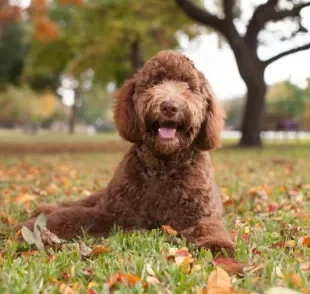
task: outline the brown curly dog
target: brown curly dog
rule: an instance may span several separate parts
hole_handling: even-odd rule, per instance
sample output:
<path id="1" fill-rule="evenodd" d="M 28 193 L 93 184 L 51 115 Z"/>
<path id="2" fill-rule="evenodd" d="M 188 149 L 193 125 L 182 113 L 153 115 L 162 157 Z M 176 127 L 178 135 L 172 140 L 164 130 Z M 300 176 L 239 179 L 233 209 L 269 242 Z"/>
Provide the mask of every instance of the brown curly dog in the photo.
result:
<path id="1" fill-rule="evenodd" d="M 196 69 L 191 61 L 182 54 L 172 51 L 163 51 L 145 63 L 139 71 L 121 87 L 117 95 L 115 110 L 115 123 L 121 136 L 133 144 L 119 165 L 106 189 L 85 199 L 53 205 L 43 205 L 35 212 L 48 214 L 46 227 L 61 238 L 69 239 L 81 234 L 83 228 L 92 235 L 106 235 L 114 225 L 127 229 L 151 229 L 166 225 L 170 225 L 184 236 L 189 241 L 201 247 L 210 248 L 214 253 L 224 248 L 231 255 L 234 251 L 234 244 L 223 222 L 222 215 L 223 210 L 219 192 L 215 183 L 211 161 L 207 150 L 220 146 L 220 133 L 223 126 L 224 116 L 208 83 L 203 74 Z M 18 225 L 33 228 L 34 218 Z"/>

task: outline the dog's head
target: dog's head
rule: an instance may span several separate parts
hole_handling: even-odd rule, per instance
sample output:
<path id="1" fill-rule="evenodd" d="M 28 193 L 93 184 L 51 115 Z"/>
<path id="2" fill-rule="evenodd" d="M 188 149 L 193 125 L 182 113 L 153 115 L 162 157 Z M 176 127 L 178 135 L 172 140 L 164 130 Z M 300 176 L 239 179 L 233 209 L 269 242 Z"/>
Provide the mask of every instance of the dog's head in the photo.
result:
<path id="1" fill-rule="evenodd" d="M 147 145 L 155 151 L 161 154 L 167 155 L 196 146 L 201 150 L 208 150 L 220 146 L 220 134 L 224 121 L 224 113 L 218 104 L 210 86 L 203 74 L 196 69 L 191 61 L 182 54 L 172 51 L 163 51 L 145 63 L 141 70 L 136 73 L 134 77 L 126 81 L 119 91 L 116 98 L 115 117 L 116 127 L 123 138 L 131 142 Z"/>

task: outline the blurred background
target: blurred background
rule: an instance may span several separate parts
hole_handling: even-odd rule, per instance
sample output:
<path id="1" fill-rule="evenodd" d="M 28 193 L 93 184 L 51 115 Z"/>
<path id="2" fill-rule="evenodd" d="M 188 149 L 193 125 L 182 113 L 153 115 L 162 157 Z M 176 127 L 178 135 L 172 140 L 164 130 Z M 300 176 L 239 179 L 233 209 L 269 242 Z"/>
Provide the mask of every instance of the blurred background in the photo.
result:
<path id="1" fill-rule="evenodd" d="M 223 137 L 242 146 L 260 146 L 264 140 L 290 140 L 310 138 L 310 36 L 310 1 L 258 0 L 110 0 L 0 0 L 0 143 L 22 140 L 62 140 L 67 141 L 86 138 L 100 140 L 105 136 L 116 136 L 112 116 L 113 94 L 124 81 L 129 77 L 149 58 L 162 49 L 176 49 L 189 56 L 210 81 L 227 113 L 226 125 Z"/>

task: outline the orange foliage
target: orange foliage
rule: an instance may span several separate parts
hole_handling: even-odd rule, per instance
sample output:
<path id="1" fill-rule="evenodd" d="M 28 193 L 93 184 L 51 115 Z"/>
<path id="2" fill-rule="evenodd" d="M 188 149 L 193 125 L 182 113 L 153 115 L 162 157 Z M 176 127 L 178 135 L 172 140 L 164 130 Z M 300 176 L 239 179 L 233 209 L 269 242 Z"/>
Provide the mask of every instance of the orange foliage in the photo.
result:
<path id="1" fill-rule="evenodd" d="M 21 8 L 20 8 L 16 6 L 8 6 L 6 7 L 1 7 L 0 14 L 0 20 L 11 21 L 15 22 L 20 20 L 21 16 Z"/>
<path id="2" fill-rule="evenodd" d="M 35 38 L 43 42 L 55 40 L 55 39 L 59 38 L 60 32 L 58 27 L 56 23 L 49 19 L 45 17 L 37 20 L 35 24 Z"/>

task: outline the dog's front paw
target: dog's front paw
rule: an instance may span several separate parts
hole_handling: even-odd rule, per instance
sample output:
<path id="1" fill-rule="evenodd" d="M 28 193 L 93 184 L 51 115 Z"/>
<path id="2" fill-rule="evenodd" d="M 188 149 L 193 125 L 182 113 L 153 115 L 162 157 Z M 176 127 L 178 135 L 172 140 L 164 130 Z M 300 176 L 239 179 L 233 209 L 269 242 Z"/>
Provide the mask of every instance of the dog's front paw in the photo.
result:
<path id="1" fill-rule="evenodd" d="M 225 238 L 215 238 L 217 237 L 212 238 L 208 237 L 204 240 L 200 241 L 199 247 L 203 247 L 211 250 L 213 254 L 216 254 L 225 255 L 225 251 L 227 253 L 229 257 L 235 257 L 235 248 L 234 243 L 229 237 Z"/>
<path id="2" fill-rule="evenodd" d="M 44 213 L 42 214 L 48 215 L 54 212 L 58 209 L 58 206 L 54 204 L 42 204 L 36 208 L 32 214 L 32 217 L 36 217 L 41 214 Z"/>

